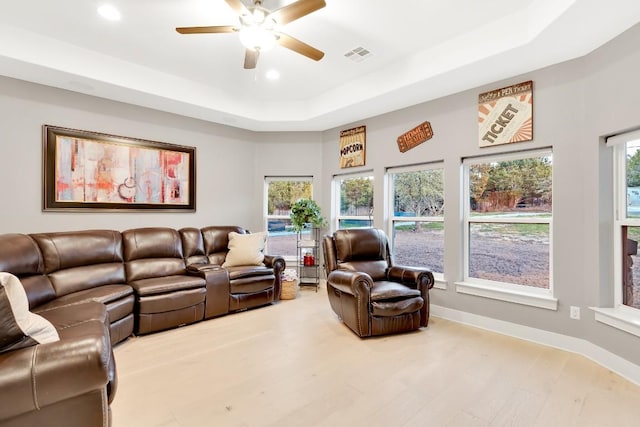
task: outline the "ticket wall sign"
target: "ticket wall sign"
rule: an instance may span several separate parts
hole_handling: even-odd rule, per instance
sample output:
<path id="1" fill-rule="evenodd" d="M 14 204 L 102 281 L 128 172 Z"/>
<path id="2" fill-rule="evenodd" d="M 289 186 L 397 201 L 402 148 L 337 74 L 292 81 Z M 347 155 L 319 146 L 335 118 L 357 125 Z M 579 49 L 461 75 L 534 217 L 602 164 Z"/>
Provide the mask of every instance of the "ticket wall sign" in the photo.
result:
<path id="1" fill-rule="evenodd" d="M 340 167 L 344 168 L 360 166 L 365 166 L 366 140 L 366 126 L 360 126 L 355 128 L 344 130 L 340 132 Z"/>
<path id="2" fill-rule="evenodd" d="M 478 102 L 479 146 L 485 147 L 533 140 L 533 81 L 529 81 L 483 93 L 479 95 Z"/>
<path id="3" fill-rule="evenodd" d="M 433 137 L 433 133 L 431 125 L 427 120 L 419 125 L 401 135 L 397 138 L 397 142 L 400 152 L 404 153 L 405 152 L 417 146 Z"/>

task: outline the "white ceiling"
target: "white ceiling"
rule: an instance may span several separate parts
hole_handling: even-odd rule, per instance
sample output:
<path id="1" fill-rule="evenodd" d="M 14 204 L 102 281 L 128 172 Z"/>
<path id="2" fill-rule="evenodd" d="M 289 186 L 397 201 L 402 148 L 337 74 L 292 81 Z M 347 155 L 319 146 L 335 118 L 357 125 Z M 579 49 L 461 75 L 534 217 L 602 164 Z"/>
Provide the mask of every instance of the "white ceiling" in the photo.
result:
<path id="1" fill-rule="evenodd" d="M 640 21 L 640 0 L 326 0 L 326 7 L 287 25 L 282 31 L 325 52 L 325 56 L 319 63 L 279 46 L 261 54 L 256 70 L 243 70 L 244 51 L 237 34 L 179 35 L 174 28 L 180 26 L 237 25 L 238 18 L 224 0 L 3 0 L 0 15 L 0 74 L 11 77 L 256 131 L 326 130 L 584 55 Z M 97 14 L 96 8 L 107 1 L 120 10 L 123 18 L 117 22 L 106 21 Z M 343 57 L 347 51 L 362 46 L 374 54 L 360 63 Z M 263 6 L 271 10 L 289 4 L 292 0 L 263 0 Z M 282 77 L 276 82 L 263 77 L 269 69 L 277 69 Z"/>

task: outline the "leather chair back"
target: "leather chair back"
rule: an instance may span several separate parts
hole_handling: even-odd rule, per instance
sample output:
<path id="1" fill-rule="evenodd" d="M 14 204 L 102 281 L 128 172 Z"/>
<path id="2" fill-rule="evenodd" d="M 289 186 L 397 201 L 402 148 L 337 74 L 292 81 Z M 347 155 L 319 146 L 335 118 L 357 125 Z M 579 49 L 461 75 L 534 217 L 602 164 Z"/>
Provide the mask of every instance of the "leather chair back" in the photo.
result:
<path id="1" fill-rule="evenodd" d="M 323 244 L 327 273 L 336 269 L 365 272 L 370 275 L 373 280 L 385 280 L 387 270 L 390 266 L 390 257 L 388 243 L 385 235 L 380 229 L 345 229 L 334 232 L 333 236 L 328 236 L 324 238 Z"/>

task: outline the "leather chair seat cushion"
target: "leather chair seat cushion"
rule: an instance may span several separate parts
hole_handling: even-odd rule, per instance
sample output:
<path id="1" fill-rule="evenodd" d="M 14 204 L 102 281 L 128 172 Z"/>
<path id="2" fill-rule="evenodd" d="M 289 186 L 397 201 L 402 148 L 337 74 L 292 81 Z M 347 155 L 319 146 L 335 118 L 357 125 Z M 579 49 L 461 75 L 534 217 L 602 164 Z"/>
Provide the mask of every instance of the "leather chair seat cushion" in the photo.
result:
<path id="1" fill-rule="evenodd" d="M 372 309 L 372 315 L 380 317 L 389 317 L 418 312 L 423 306 L 424 302 L 422 298 L 418 296 L 419 297 L 408 298 L 395 301 L 372 301 L 371 305 Z"/>
<path id="2" fill-rule="evenodd" d="M 161 294 L 142 296 L 139 300 L 139 314 L 148 314 L 168 312 L 183 309 L 201 304 L 204 306 L 206 291 L 205 287 L 200 287 Z"/>
<path id="3" fill-rule="evenodd" d="M 230 294 L 246 294 L 259 292 L 274 288 L 275 277 L 272 273 L 271 275 L 266 275 L 250 277 L 246 277 L 230 281 Z"/>
<path id="4" fill-rule="evenodd" d="M 273 268 L 269 268 L 264 266 L 242 266 L 238 267 L 227 267 L 226 270 L 228 271 L 230 280 L 234 280 L 246 277 L 261 276 L 269 275 L 273 276 L 274 272 Z"/>
<path id="5" fill-rule="evenodd" d="M 169 275 L 171 276 L 147 278 L 133 281 L 129 283 L 133 288 L 139 298 L 152 295 L 166 294 L 167 293 L 180 291 L 189 289 L 202 288 L 206 285 L 206 281 L 202 278 L 194 276 L 178 275 Z"/>
<path id="6" fill-rule="evenodd" d="M 35 311 L 39 312 L 60 307 L 94 301 L 106 305 L 110 320 L 113 322 L 121 319 L 133 312 L 134 306 L 134 300 L 133 289 L 128 285 L 106 285 L 84 290 L 70 294 L 65 295 L 39 307 Z"/>
<path id="7" fill-rule="evenodd" d="M 391 300 L 408 299 L 421 296 L 420 291 L 416 289 L 412 289 L 399 283 L 387 281 L 374 282 L 374 285 L 371 290 L 371 301 L 375 301 L 379 302 Z"/>

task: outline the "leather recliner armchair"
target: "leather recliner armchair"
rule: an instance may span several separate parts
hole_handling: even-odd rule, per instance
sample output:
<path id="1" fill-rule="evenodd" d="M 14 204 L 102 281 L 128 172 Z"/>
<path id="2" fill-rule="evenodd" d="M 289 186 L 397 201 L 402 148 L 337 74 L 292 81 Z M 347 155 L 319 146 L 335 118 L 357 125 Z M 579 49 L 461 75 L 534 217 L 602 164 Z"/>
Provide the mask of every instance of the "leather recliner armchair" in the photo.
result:
<path id="1" fill-rule="evenodd" d="M 354 332 L 361 337 L 375 336 L 415 330 L 428 325 L 429 315 L 429 289 L 433 288 L 434 280 L 433 275 L 428 269 L 394 265 L 387 239 L 383 231 L 378 229 L 349 229 L 337 231 L 323 238 L 323 247 L 327 280 L 327 291 L 331 307 L 341 320 Z"/>

